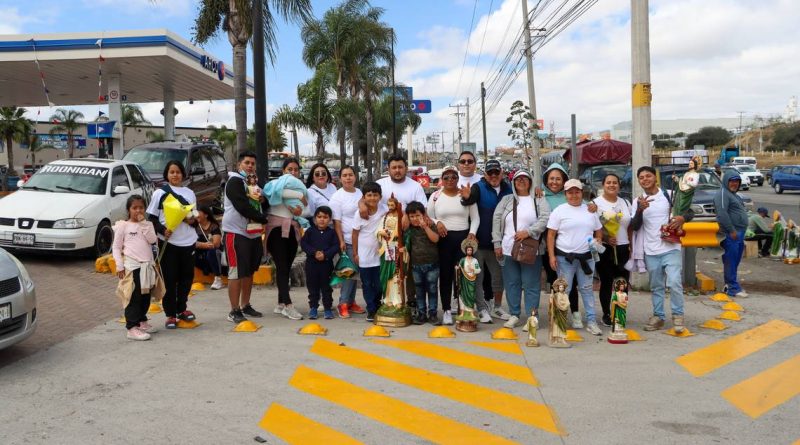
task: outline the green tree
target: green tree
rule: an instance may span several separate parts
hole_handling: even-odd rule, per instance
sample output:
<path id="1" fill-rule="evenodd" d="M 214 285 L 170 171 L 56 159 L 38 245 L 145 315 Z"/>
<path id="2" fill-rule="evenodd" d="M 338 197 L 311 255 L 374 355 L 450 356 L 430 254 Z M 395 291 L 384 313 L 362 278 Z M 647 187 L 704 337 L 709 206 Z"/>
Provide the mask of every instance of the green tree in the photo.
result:
<path id="1" fill-rule="evenodd" d="M 253 27 L 251 13 L 253 9 L 253 0 L 201 0 L 193 29 L 195 42 L 202 45 L 212 40 L 221 31 L 225 32 L 232 47 L 233 54 L 235 118 L 237 133 L 237 149 L 240 151 L 245 149 L 247 141 L 246 86 L 246 50 L 253 33 Z M 277 37 L 277 27 L 273 10 L 285 20 L 301 24 L 308 22 L 312 16 L 311 0 L 262 0 L 263 18 L 264 49 L 268 60 L 274 64 L 278 44 Z"/>
<path id="2" fill-rule="evenodd" d="M 27 136 L 28 142 L 28 146 L 31 158 L 31 165 L 35 167 L 36 165 L 36 154 L 41 151 L 48 149 L 55 149 L 55 147 L 49 144 L 43 144 L 40 139 L 38 135 L 33 134 Z"/>
<path id="3" fill-rule="evenodd" d="M 225 154 L 229 167 L 234 167 L 238 156 L 235 152 L 236 144 L 236 131 L 232 129 L 228 129 L 225 125 L 220 126 L 219 128 L 213 125 L 209 125 L 206 129 L 210 130 L 209 138 L 218 144 Z"/>
<path id="4" fill-rule="evenodd" d="M 782 148 L 792 147 L 796 147 L 800 146 L 800 122 L 797 123 L 782 125 L 775 129 L 774 134 L 772 139 L 772 143 Z"/>
<path id="5" fill-rule="evenodd" d="M 14 141 L 20 142 L 26 139 L 32 131 L 34 126 L 34 122 L 24 116 L 27 111 L 25 108 L 19 108 L 13 107 L 0 107 L 0 134 L 4 141 L 7 154 L 8 166 L 2 187 L 4 191 L 7 190 L 7 175 L 13 176 L 17 174 L 14 167 L 13 146 Z"/>
<path id="6" fill-rule="evenodd" d="M 712 127 L 702 127 L 699 131 L 688 135 L 685 146 L 688 147 L 693 147 L 696 145 L 703 145 L 707 147 L 720 146 L 724 145 L 731 140 L 731 135 L 729 131 L 721 127 Z"/>
<path id="7" fill-rule="evenodd" d="M 299 156 L 299 147 L 297 147 L 297 130 L 300 129 L 311 131 L 309 123 L 298 106 L 293 108 L 285 104 L 284 103 L 273 115 L 272 122 L 288 127 L 290 127 L 293 134 L 295 149 L 296 150 L 295 155 Z"/>
<path id="8" fill-rule="evenodd" d="M 146 131 L 145 135 L 151 143 L 156 142 L 163 142 L 165 141 L 165 137 L 164 133 L 150 130 Z"/>
<path id="9" fill-rule="evenodd" d="M 287 146 L 287 139 L 284 133 L 281 128 L 281 125 L 273 119 L 273 121 L 268 123 L 267 128 L 267 135 L 268 147 L 270 151 L 278 152 L 283 151 Z"/>
<path id="10" fill-rule="evenodd" d="M 336 122 L 337 104 L 331 97 L 331 92 L 335 84 L 333 67 L 331 62 L 325 62 L 315 70 L 313 77 L 306 82 L 299 85 L 297 90 L 298 104 L 293 111 L 293 114 L 286 117 L 280 115 L 275 117 L 279 122 L 284 121 L 291 117 L 299 128 L 303 128 L 316 135 L 316 158 L 321 162 L 325 157 L 325 145 L 326 139 L 331 133 Z"/>
<path id="11" fill-rule="evenodd" d="M 122 104 L 122 122 L 123 128 L 140 126 L 143 125 L 152 125 L 152 123 L 144 117 L 140 106 L 136 104 Z"/>
<path id="12" fill-rule="evenodd" d="M 512 140 L 517 147 L 523 149 L 525 153 L 528 166 L 530 169 L 531 156 L 530 149 L 535 130 L 535 126 L 531 126 L 530 123 L 534 118 L 529 107 L 519 100 L 517 100 L 511 105 L 509 117 L 505 120 L 512 125 L 507 134 Z"/>
<path id="13" fill-rule="evenodd" d="M 75 144 L 74 143 L 74 133 L 81 127 L 81 121 L 84 117 L 83 113 L 72 109 L 58 108 L 54 114 L 50 117 L 50 121 L 54 124 L 49 133 L 53 134 L 66 132 L 67 136 L 69 155 L 70 158 L 74 157 Z"/>

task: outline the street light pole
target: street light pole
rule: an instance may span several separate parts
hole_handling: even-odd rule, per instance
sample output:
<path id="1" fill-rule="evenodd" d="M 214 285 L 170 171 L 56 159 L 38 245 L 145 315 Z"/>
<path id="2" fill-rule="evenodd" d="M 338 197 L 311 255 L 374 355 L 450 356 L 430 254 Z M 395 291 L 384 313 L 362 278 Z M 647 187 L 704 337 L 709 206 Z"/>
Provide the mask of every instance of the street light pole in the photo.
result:
<path id="1" fill-rule="evenodd" d="M 650 164 L 652 159 L 651 138 L 652 127 L 651 116 L 651 99 L 649 36 L 649 0 L 631 0 L 631 33 L 632 55 L 632 171 L 635 176 L 639 167 Z M 637 180 L 632 180 L 633 198 L 642 195 L 642 189 Z"/>
<path id="2" fill-rule="evenodd" d="M 488 148 L 486 128 L 485 99 L 486 91 L 484 87 L 484 83 L 481 81 L 481 112 L 482 116 L 481 119 L 482 123 L 483 139 L 484 163 L 488 163 Z"/>

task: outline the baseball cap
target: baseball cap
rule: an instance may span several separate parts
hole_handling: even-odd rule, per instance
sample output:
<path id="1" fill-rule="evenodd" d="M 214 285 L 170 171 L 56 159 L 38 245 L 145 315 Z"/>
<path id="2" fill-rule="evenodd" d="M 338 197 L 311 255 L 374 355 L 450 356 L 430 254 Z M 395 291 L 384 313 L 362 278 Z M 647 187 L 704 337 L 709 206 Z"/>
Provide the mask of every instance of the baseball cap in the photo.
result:
<path id="1" fill-rule="evenodd" d="M 448 165 L 443 168 L 442 173 L 443 174 L 448 171 L 453 171 L 457 173 L 458 171 L 456 167 L 452 165 Z"/>
<path id="2" fill-rule="evenodd" d="M 485 170 L 486 172 L 494 170 L 501 170 L 501 165 L 499 161 L 497 160 L 490 160 L 486 163 Z"/>
<path id="3" fill-rule="evenodd" d="M 583 185 L 578 179 L 570 179 L 565 183 L 564 190 L 568 190 L 572 188 L 577 188 L 582 191 Z"/>
<path id="4" fill-rule="evenodd" d="M 759 207 L 757 210 L 758 213 L 767 214 L 769 213 L 767 208 L 763 207 Z"/>

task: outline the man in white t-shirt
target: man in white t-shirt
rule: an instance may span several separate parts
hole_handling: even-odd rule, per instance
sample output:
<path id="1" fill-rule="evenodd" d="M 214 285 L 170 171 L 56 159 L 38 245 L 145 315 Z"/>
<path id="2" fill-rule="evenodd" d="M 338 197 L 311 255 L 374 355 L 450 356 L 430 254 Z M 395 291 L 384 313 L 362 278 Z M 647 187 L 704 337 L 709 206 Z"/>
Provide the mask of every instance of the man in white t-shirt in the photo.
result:
<path id="1" fill-rule="evenodd" d="M 407 204 L 413 201 L 417 201 L 423 203 L 427 202 L 427 198 L 421 185 L 417 182 L 407 176 L 407 172 L 408 168 L 406 159 L 398 155 L 393 155 L 388 160 L 388 168 L 389 176 L 385 178 L 381 178 L 377 182 L 381 187 L 382 196 L 381 203 L 385 206 L 389 198 L 393 195 L 401 204 L 404 211 Z M 360 210 L 364 210 L 364 206 L 360 204 Z M 361 211 L 362 216 L 365 214 Z"/>
<path id="2" fill-rule="evenodd" d="M 476 172 L 477 163 L 475 155 L 470 151 L 464 151 L 460 154 L 457 167 L 459 173 L 458 186 L 459 188 L 466 187 L 468 190 L 472 185 L 477 183 L 483 176 Z"/>
<path id="3" fill-rule="evenodd" d="M 692 219 L 693 214 L 690 209 L 687 214 L 676 216 L 671 219 L 671 207 L 669 199 L 657 184 L 655 168 L 643 165 L 637 172 L 637 179 L 645 193 L 633 202 L 631 228 L 635 231 L 632 256 L 634 261 L 643 255 L 650 280 L 650 288 L 652 293 L 653 313 L 644 329 L 650 331 L 661 329 L 665 322 L 664 302 L 665 296 L 665 282 L 670 291 L 670 301 L 673 324 L 676 334 L 684 331 L 684 300 L 682 284 L 682 265 L 681 244 L 664 241 L 661 237 L 661 227 L 667 223 L 674 229 L 680 228 L 684 223 Z"/>

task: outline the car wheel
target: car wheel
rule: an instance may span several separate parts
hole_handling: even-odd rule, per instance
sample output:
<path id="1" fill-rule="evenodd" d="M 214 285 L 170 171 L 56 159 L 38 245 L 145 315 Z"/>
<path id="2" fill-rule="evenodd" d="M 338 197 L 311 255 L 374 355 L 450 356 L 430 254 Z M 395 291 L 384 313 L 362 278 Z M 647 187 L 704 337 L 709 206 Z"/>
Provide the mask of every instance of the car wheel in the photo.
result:
<path id="1" fill-rule="evenodd" d="M 783 192 L 783 189 L 781 185 L 778 183 L 774 183 L 774 187 L 775 193 L 780 194 L 784 193 Z"/>
<path id="2" fill-rule="evenodd" d="M 98 226 L 95 236 L 94 251 L 95 256 L 99 257 L 104 255 L 110 253 L 113 241 L 113 231 L 109 221 L 103 220 Z"/>

